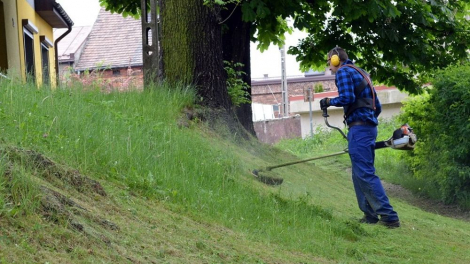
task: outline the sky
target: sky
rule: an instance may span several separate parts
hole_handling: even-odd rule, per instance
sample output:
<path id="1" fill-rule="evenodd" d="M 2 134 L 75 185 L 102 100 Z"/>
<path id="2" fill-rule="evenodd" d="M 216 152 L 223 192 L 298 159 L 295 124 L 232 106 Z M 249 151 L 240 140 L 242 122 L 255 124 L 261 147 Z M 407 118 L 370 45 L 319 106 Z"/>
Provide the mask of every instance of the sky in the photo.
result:
<path id="1" fill-rule="evenodd" d="M 89 26 L 93 25 L 93 24 L 96 19 L 100 9 L 99 0 L 79 0 L 81 1 L 73 0 L 56 0 L 56 2 L 60 4 L 72 20 L 74 22 L 74 26 Z"/>
<path id="2" fill-rule="evenodd" d="M 268 74 L 268 77 L 273 78 L 280 78 L 282 69 L 281 66 L 281 54 L 278 46 L 271 45 L 268 49 L 262 53 L 256 48 L 256 43 L 251 43 L 251 75 L 253 79 L 263 78 L 264 74 Z M 74 26 L 92 26 L 97 17 L 100 9 L 99 0 L 56 0 L 65 10 L 74 23 Z M 286 76 L 299 76 L 304 74 L 299 69 L 299 63 L 297 63 L 294 56 L 286 54 Z M 307 34 L 300 32 L 295 32 L 291 35 L 286 35 L 286 49 L 292 45 L 296 45 L 299 39 L 304 37 Z"/>

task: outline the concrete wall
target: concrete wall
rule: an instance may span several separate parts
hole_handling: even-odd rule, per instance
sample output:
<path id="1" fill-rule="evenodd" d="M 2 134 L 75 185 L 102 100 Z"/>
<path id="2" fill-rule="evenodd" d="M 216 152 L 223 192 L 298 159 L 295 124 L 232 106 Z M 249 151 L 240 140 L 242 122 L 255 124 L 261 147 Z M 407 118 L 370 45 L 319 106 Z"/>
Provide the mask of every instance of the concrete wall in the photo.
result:
<path id="1" fill-rule="evenodd" d="M 276 143 L 282 139 L 299 138 L 301 137 L 301 129 L 300 116 L 293 116 L 295 117 L 290 117 L 278 119 L 266 120 L 262 121 L 254 122 L 254 127 L 258 138 L 262 143 L 272 144 Z"/>

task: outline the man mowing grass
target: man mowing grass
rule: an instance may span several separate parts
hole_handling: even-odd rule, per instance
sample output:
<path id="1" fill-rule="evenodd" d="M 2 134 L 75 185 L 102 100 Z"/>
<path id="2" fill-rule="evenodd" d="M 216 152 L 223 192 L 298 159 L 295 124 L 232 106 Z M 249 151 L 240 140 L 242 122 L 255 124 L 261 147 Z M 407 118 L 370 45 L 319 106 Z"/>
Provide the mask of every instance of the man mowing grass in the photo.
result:
<path id="1" fill-rule="evenodd" d="M 343 49 L 338 46 L 329 51 L 327 63 L 332 73 L 336 73 L 335 82 L 338 89 L 339 96 L 335 98 L 325 98 L 320 101 L 320 106 L 322 110 L 331 106 L 344 107 L 344 121 L 348 128 L 348 151 L 352 165 L 352 179 L 359 207 L 364 214 L 361 223 L 374 224 L 378 223 L 391 228 L 396 228 L 400 226 L 398 214 L 394 211 L 384 190 L 379 177 L 375 173 L 374 161 L 375 157 L 375 143 L 377 135 L 378 116 L 381 112 L 381 105 L 378 98 L 369 76 L 365 71 L 355 66 Z"/>

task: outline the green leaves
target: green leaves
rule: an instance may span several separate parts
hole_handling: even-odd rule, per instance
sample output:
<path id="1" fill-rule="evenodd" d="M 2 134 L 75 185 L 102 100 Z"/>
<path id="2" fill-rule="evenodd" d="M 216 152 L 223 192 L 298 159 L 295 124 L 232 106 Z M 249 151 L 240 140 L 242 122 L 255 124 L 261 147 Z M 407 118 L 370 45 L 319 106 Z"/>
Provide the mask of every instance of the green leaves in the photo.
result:
<path id="1" fill-rule="evenodd" d="M 243 75 L 246 75 L 246 73 L 237 69 L 242 68 L 245 66 L 241 63 L 235 63 L 224 61 L 225 67 L 227 74 L 227 87 L 228 91 L 232 104 L 236 107 L 242 104 L 251 103 L 250 99 L 249 101 L 250 94 L 247 92 L 250 87 L 247 83 L 243 81 Z"/>
<path id="2" fill-rule="evenodd" d="M 250 22 L 254 21 L 259 18 L 264 18 L 271 14 L 271 12 L 264 1 L 262 0 L 251 0 L 253 1 L 244 2 L 242 5 L 242 10 L 243 14 L 242 19 L 246 22 Z"/>
<path id="3" fill-rule="evenodd" d="M 374 80 L 383 83 L 396 86 L 401 89 L 414 93 L 421 91 L 421 86 L 430 80 L 435 70 L 468 60 L 470 22 L 467 18 L 470 14 L 468 1 L 427 1 L 405 0 L 401 1 L 369 0 L 364 1 L 354 0 L 289 0 L 202 0 L 208 5 L 226 6 L 230 4 L 235 8 L 241 8 L 243 22 L 253 23 L 252 41 L 258 41 L 258 49 L 265 50 L 272 44 L 282 46 L 286 35 L 292 30 L 286 20 L 292 19 L 294 28 L 308 32 L 309 36 L 296 47 L 291 47 L 288 53 L 296 56 L 303 69 L 323 67 L 325 55 L 335 44 L 346 49 L 350 58 L 371 73 Z M 108 10 L 126 15 L 138 16 L 140 11 L 140 0 L 100 0 L 101 4 Z"/>
<path id="4" fill-rule="evenodd" d="M 408 158 L 413 166 L 416 177 L 426 178 L 430 185 L 422 191 L 429 193 L 439 193 L 439 198 L 446 202 L 457 202 L 464 206 L 470 207 L 470 152 L 470 144 L 466 137 L 470 132 L 469 118 L 470 114 L 470 92 L 468 88 L 470 84 L 470 64 L 450 67 L 438 72 L 432 82 L 433 86 L 425 96 L 416 97 L 405 104 L 402 120 L 409 123 L 414 129 L 419 138 L 420 144 L 412 156 Z"/>

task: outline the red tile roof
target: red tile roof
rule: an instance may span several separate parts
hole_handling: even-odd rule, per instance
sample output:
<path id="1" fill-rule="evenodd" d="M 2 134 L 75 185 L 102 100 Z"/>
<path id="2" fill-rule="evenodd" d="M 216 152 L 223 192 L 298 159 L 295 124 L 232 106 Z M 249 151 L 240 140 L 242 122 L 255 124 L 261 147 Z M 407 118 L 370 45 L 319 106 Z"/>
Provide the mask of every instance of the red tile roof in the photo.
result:
<path id="1" fill-rule="evenodd" d="M 131 66 L 142 66 L 142 31 L 141 20 L 130 17 L 125 18 L 119 14 L 112 14 L 103 8 L 101 8 L 79 60 L 76 65 L 75 69 L 80 71 L 88 69 L 105 68 L 119 68 Z"/>
<path id="2" fill-rule="evenodd" d="M 92 27 L 90 26 L 80 26 L 78 27 L 73 27 L 71 32 L 62 39 L 58 44 L 58 54 L 59 62 L 71 61 L 75 60 L 74 59 L 73 55 L 76 54 L 84 43 L 91 31 Z M 54 41 L 64 34 L 68 29 L 61 29 L 63 28 L 58 29 L 54 28 L 53 35 L 54 33 Z"/>

